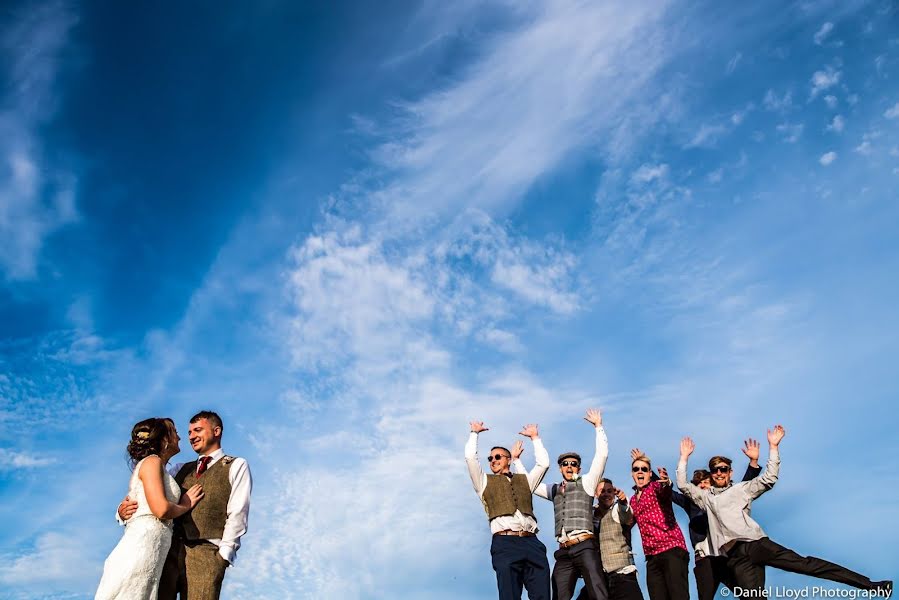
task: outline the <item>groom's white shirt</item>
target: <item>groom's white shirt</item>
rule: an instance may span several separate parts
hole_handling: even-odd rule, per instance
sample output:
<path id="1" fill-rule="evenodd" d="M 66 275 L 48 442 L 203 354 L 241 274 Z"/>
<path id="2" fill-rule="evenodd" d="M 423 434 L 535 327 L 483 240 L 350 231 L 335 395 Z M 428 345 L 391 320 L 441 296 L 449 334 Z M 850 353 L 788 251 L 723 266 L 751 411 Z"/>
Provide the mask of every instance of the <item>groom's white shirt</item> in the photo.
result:
<path id="1" fill-rule="evenodd" d="M 231 486 L 231 492 L 226 510 L 227 515 L 222 539 L 212 539 L 206 540 L 216 545 L 219 549 L 219 554 L 233 566 L 236 557 L 236 553 L 240 546 L 240 538 L 245 534 L 247 530 L 252 480 L 247 460 L 236 456 L 229 471 L 229 482 Z M 207 469 L 220 460 L 226 454 L 220 449 L 209 455 L 211 459 Z M 186 463 L 176 463 L 167 467 L 168 472 L 173 478 Z M 116 513 L 116 518 L 121 525 L 125 524 Z"/>

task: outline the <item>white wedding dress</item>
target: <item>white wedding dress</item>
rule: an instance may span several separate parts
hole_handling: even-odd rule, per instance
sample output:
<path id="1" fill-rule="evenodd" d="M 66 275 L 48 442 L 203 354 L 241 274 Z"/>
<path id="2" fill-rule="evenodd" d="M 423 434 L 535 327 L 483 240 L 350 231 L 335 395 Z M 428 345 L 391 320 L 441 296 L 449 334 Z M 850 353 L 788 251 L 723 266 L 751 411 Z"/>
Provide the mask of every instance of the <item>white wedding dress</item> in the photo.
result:
<path id="1" fill-rule="evenodd" d="M 136 464 L 130 480 L 128 497 L 138 502 L 137 510 L 126 523 L 124 534 L 105 562 L 102 577 L 94 600 L 155 600 L 163 566 L 171 543 L 173 525 L 171 520 L 161 520 L 154 516 L 149 508 L 142 483 L 138 475 L 142 460 Z M 166 497 L 171 502 L 178 502 L 181 488 L 173 478 L 163 470 L 163 485 Z"/>

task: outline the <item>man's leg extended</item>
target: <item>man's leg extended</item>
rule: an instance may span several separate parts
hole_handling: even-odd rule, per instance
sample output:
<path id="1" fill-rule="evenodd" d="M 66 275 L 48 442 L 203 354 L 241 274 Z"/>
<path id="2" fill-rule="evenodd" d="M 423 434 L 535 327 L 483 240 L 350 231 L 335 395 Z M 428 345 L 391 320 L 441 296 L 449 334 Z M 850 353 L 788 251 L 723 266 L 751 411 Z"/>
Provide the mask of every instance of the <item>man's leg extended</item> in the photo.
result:
<path id="1" fill-rule="evenodd" d="M 786 571 L 845 584 L 854 587 L 867 590 L 873 587 L 871 580 L 867 577 L 834 563 L 815 557 L 804 557 L 766 537 L 749 543 L 749 556 L 753 563 L 766 565 Z"/>

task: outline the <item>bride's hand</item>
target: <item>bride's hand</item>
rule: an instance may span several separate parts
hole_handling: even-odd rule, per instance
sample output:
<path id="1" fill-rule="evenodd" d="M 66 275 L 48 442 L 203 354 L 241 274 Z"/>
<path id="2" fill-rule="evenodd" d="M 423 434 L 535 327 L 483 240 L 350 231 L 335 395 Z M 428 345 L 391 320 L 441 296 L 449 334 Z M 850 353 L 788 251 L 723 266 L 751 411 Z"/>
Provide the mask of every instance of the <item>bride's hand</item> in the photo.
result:
<path id="1" fill-rule="evenodd" d="M 199 484 L 195 484 L 183 494 L 181 499 L 180 504 L 187 505 L 192 508 L 203 498 L 204 494 L 202 486 Z"/>

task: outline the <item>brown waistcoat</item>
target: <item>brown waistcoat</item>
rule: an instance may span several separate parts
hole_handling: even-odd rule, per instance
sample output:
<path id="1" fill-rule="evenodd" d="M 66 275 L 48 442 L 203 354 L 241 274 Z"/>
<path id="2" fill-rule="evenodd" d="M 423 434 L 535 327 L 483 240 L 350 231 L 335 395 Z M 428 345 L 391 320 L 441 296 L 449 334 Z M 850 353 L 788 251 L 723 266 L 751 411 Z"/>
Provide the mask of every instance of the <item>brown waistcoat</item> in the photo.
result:
<path id="1" fill-rule="evenodd" d="M 483 494 L 483 500 L 489 520 L 502 516 L 511 516 L 518 510 L 523 514 L 534 517 L 531 494 L 526 474 L 513 474 L 511 481 L 504 475 L 487 475 L 487 484 Z"/>
<path id="2" fill-rule="evenodd" d="M 221 539 L 223 535 L 231 489 L 229 474 L 234 458 L 226 455 L 211 466 L 200 476 L 196 476 L 197 461 L 185 464 L 177 474 L 175 478 L 184 493 L 195 484 L 200 483 L 203 487 L 204 496 L 193 509 L 175 521 L 185 540 Z"/>

